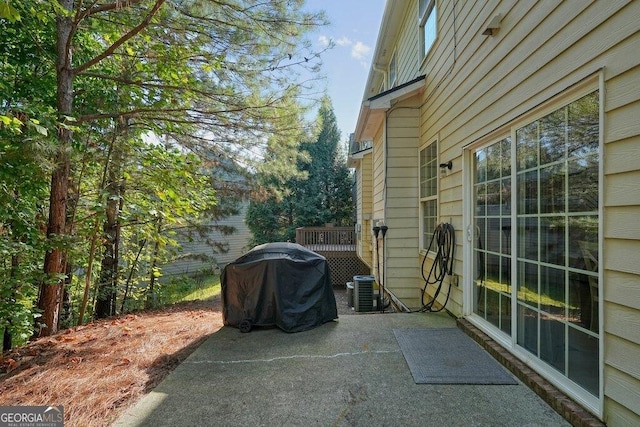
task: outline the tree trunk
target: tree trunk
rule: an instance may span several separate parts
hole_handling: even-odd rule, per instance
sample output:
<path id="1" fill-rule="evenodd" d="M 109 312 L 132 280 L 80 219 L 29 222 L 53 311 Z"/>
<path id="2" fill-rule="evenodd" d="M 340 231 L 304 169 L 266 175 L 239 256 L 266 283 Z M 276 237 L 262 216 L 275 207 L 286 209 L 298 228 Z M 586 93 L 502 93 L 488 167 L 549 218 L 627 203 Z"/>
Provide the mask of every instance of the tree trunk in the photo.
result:
<path id="1" fill-rule="evenodd" d="M 150 280 L 145 303 L 145 308 L 155 308 L 157 305 L 157 298 L 155 286 L 156 278 L 156 271 L 158 258 L 160 249 L 160 245 L 159 236 L 162 229 L 162 222 L 161 218 L 157 218 L 157 228 L 156 230 L 158 235 L 154 243 L 154 247 L 152 255 L 151 272 Z"/>
<path id="2" fill-rule="evenodd" d="M 64 271 L 63 250 L 58 247 L 54 247 L 45 253 L 44 269 L 47 279 L 41 286 L 38 307 L 43 313 L 41 320 L 42 325 L 37 332 L 38 336 L 46 336 L 56 333 L 58 329 L 58 317 Z M 47 231 L 47 239 L 51 240 L 56 237 L 62 237 L 65 230 L 66 214 L 66 196 L 68 188 L 69 164 L 68 155 L 59 153 L 58 158 L 58 164 L 52 175 L 49 217 Z"/>
<path id="3" fill-rule="evenodd" d="M 87 270 L 85 276 L 85 283 L 82 301 L 80 306 L 78 318 L 77 325 L 82 325 L 84 321 L 84 318 L 88 302 L 93 268 L 94 259 L 97 245 L 97 241 L 99 226 L 99 222 L 97 218 L 95 219 L 91 240 Z"/>
<path id="4" fill-rule="evenodd" d="M 97 243 L 99 232 L 99 227 L 100 223 L 97 216 L 94 222 L 92 234 L 86 275 L 85 276 L 85 283 L 82 302 L 81 301 L 77 325 L 83 325 L 86 309 L 88 304 L 90 288 L 93 275 L 93 266 L 97 247 Z M 106 185 L 112 155 L 116 137 L 115 133 L 110 143 L 102 175 L 101 183 L 99 189 L 99 193 L 101 194 Z M 102 203 L 102 196 L 100 195 L 97 202 Z M 99 288 L 96 284 L 96 290 Z"/>
<path id="5" fill-rule="evenodd" d="M 8 327 L 4 329 L 3 336 L 3 342 L 2 351 L 5 352 L 11 350 L 12 346 L 12 337 L 11 332 L 10 332 Z"/>
<path id="6" fill-rule="evenodd" d="M 115 304 L 117 285 L 117 243 L 119 196 L 119 187 L 114 180 L 114 174 L 112 169 L 109 174 L 109 181 L 107 185 L 108 195 L 106 213 L 106 217 L 103 227 L 104 251 L 102 261 L 94 314 L 95 318 L 104 318 L 115 314 L 113 308 Z"/>
<path id="7" fill-rule="evenodd" d="M 9 298 L 9 304 L 15 304 L 17 292 L 15 279 L 17 275 L 17 271 L 20 263 L 20 255 L 13 255 L 11 261 L 11 270 L 10 274 L 12 286 L 11 294 Z M 8 326 L 4 328 L 3 335 L 3 340 L 2 351 L 4 352 L 10 350 L 12 347 L 13 342 L 12 339 L 13 337 L 10 329 L 12 325 L 12 319 L 8 317 Z"/>
<path id="8" fill-rule="evenodd" d="M 96 318 L 102 318 L 114 315 L 116 311 L 116 305 L 118 274 L 119 222 L 119 216 L 122 205 L 122 200 L 124 190 L 121 177 L 122 173 L 123 155 L 122 149 L 117 145 L 116 140 L 122 131 L 126 133 L 126 124 L 119 123 L 115 126 L 111 152 L 111 160 L 107 167 L 107 177 L 105 188 L 107 192 L 106 209 L 106 216 L 103 226 L 104 251 L 99 282 L 97 290 L 97 296 L 94 314 Z"/>
<path id="9" fill-rule="evenodd" d="M 59 329 L 65 329 L 71 327 L 73 323 L 72 301 L 71 294 L 71 288 L 73 273 L 71 264 L 69 261 L 69 254 L 65 253 L 65 259 L 66 273 L 63 285 L 59 311 Z"/>
<path id="10" fill-rule="evenodd" d="M 125 305 L 127 300 L 131 282 L 134 272 L 137 267 L 138 262 L 144 248 L 146 244 L 146 238 L 139 243 L 139 248 L 135 258 L 130 268 L 129 274 L 127 278 L 125 285 L 125 290 L 121 304 L 121 313 L 125 311 Z"/>
<path id="11" fill-rule="evenodd" d="M 16 303 L 16 299 L 20 289 L 19 281 L 17 279 L 19 272 L 20 263 L 21 259 L 20 254 L 13 254 L 11 257 L 10 284 L 11 289 L 10 294 L 5 304 L 12 306 Z M 10 350 L 12 348 L 13 340 L 13 335 L 11 331 L 12 323 L 12 317 L 8 315 L 7 322 L 8 324 L 3 331 L 2 348 L 3 352 Z M 10 223 L 8 229 L 12 231 L 10 234 L 14 240 L 17 237 L 14 231 L 16 228 L 16 224 Z M 14 200 L 18 200 L 20 196 L 20 191 L 16 188 L 14 188 Z M 20 238 L 20 242 L 24 243 L 24 239 Z"/>
<path id="12" fill-rule="evenodd" d="M 55 168 L 52 174 L 51 183 L 47 237 L 49 241 L 57 237 L 63 237 L 66 230 L 66 214 L 70 169 L 70 159 L 69 150 L 71 146 L 72 134 L 70 129 L 60 125 L 58 132 L 58 146 L 55 161 Z M 41 285 L 38 306 L 42 313 L 40 329 L 36 329 L 37 336 L 46 336 L 56 333 L 58 329 L 58 317 L 64 272 L 63 251 L 59 244 L 54 244 L 50 250 L 45 254 L 44 266 L 45 280 Z M 56 45 L 57 49 L 56 69 L 57 75 L 57 107 L 59 115 L 59 120 L 63 121 L 65 115 L 71 116 L 73 103 L 73 74 L 71 68 L 70 40 L 72 29 L 72 13 L 65 16 L 58 16 L 56 21 L 57 33 Z M 60 5 L 71 12 L 73 5 L 73 0 L 59 0 Z"/>

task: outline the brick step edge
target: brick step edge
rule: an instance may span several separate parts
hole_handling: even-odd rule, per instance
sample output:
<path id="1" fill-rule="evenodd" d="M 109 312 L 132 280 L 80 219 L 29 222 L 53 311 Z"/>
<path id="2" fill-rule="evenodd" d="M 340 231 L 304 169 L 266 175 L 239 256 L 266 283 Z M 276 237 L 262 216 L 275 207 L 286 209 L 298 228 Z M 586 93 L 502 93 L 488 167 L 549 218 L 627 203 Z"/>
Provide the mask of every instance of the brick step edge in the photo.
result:
<path id="1" fill-rule="evenodd" d="M 465 319 L 456 319 L 459 328 L 482 346 L 487 352 L 516 376 L 521 381 L 531 389 L 565 419 L 575 427 L 591 427 L 606 426 L 603 422 L 554 386 L 483 332 Z"/>

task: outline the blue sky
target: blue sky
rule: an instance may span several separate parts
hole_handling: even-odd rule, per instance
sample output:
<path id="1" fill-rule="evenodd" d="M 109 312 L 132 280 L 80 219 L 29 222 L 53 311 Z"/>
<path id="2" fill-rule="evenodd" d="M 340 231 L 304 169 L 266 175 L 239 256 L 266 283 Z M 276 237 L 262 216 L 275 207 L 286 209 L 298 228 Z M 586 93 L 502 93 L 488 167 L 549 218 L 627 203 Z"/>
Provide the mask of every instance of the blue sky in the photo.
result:
<path id="1" fill-rule="evenodd" d="M 310 37 L 319 47 L 333 39 L 335 47 L 322 55 L 322 73 L 326 76 L 325 89 L 332 100 L 339 128 L 342 134 L 342 141 L 346 140 L 350 133 L 354 131 L 368 73 L 386 0 L 307 0 L 306 9 L 315 11 L 324 10 L 330 22 L 329 26 L 321 28 Z"/>

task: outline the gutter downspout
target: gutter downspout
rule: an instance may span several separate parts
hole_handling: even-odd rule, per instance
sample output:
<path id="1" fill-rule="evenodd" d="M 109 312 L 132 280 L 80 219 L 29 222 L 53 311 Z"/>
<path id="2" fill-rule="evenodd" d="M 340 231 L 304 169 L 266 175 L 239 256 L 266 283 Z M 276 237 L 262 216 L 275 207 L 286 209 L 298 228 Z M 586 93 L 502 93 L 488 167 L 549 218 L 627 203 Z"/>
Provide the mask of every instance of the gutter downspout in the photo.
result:
<path id="1" fill-rule="evenodd" d="M 388 79 L 388 73 L 386 69 L 384 68 L 380 68 L 380 66 L 378 64 L 374 63 L 372 63 L 372 70 L 380 73 L 383 74 L 383 80 L 385 85 L 385 87 Z"/>

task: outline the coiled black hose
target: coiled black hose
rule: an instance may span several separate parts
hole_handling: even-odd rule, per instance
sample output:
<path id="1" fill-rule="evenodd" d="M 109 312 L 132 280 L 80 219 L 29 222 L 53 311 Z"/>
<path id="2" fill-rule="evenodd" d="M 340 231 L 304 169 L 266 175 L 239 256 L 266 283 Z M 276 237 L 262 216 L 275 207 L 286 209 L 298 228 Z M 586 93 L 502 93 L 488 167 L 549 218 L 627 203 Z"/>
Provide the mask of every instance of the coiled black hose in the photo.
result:
<path id="1" fill-rule="evenodd" d="M 441 291 L 446 275 L 453 275 L 453 269 L 455 246 L 455 232 L 453 226 L 448 223 L 440 223 L 435 229 L 428 248 L 422 263 L 421 270 L 422 276 L 425 283 L 422 292 L 422 308 L 418 311 L 425 312 L 438 312 L 443 310 L 448 302 L 451 291 L 451 284 L 445 301 L 440 308 L 434 309 L 434 304 Z M 434 243 L 436 244 L 436 255 L 427 277 L 425 277 L 425 270 L 424 268 L 426 260 L 433 247 Z M 428 285 L 434 285 L 438 285 L 432 298 L 425 303 L 425 297 Z"/>

